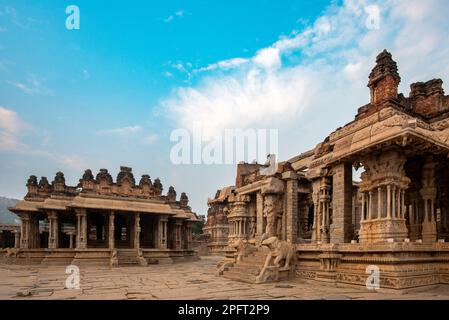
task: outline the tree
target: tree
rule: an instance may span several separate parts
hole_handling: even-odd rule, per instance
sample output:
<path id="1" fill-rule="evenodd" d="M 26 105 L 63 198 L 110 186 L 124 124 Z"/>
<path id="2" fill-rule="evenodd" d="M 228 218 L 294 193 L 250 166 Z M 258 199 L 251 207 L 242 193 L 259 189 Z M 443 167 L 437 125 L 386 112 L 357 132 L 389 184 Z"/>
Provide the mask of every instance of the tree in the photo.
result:
<path id="1" fill-rule="evenodd" d="M 200 215 L 198 216 L 198 220 L 194 225 L 192 229 L 193 233 L 193 234 L 200 235 L 198 234 L 203 234 L 203 227 L 205 223 L 205 217 L 204 215 Z"/>

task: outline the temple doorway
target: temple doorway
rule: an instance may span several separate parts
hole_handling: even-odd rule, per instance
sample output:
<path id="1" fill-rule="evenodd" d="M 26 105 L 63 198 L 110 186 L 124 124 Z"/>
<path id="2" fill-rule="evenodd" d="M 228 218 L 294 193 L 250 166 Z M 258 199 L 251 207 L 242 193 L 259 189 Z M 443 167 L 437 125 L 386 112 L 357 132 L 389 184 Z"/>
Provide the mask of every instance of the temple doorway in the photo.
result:
<path id="1" fill-rule="evenodd" d="M 134 215 L 121 213 L 116 213 L 114 221 L 114 239 L 115 247 L 120 248 L 133 248 L 133 233 Z"/>
<path id="2" fill-rule="evenodd" d="M 75 213 L 71 212 L 69 213 L 63 213 L 59 214 L 59 228 L 58 233 L 59 231 L 58 238 L 59 241 L 58 246 L 60 248 L 76 248 L 76 232 L 75 228 L 76 224 L 76 218 Z"/>
<path id="3" fill-rule="evenodd" d="M 106 248 L 108 247 L 106 231 L 106 223 L 107 219 L 105 214 L 100 212 L 89 212 L 87 216 L 88 234 L 87 242 L 87 246 L 91 248 Z"/>
<path id="4" fill-rule="evenodd" d="M 140 224 L 141 228 L 140 239 L 140 247 L 143 248 L 156 248 L 157 238 L 157 225 L 158 221 L 156 216 L 146 215 L 142 214 L 141 217 Z"/>

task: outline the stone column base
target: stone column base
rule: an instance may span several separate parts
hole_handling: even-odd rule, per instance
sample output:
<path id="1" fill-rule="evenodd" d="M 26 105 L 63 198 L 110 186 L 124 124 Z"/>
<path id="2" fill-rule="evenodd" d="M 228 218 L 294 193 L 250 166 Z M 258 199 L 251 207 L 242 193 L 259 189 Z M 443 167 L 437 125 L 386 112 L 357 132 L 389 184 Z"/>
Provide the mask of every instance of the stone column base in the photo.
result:
<path id="1" fill-rule="evenodd" d="M 435 243 L 437 239 L 437 234 L 436 225 L 435 221 L 429 222 L 424 221 L 422 225 L 422 237 L 423 243 Z"/>
<path id="2" fill-rule="evenodd" d="M 408 231 L 406 225 L 405 219 L 400 219 L 385 218 L 378 220 L 362 221 L 359 234 L 359 242 L 362 243 L 387 242 L 388 239 L 392 239 L 396 242 L 403 242 L 406 237 L 407 239 Z"/>

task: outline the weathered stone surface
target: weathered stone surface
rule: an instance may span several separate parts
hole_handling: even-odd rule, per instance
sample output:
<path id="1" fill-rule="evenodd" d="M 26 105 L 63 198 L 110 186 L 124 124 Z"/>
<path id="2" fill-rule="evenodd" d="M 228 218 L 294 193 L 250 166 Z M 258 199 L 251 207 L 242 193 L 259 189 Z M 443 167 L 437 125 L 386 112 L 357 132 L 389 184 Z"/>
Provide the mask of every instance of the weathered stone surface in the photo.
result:
<path id="1" fill-rule="evenodd" d="M 142 299 L 146 300 L 163 299 L 179 299 L 183 300 L 208 299 L 229 299 L 233 300 L 248 299 L 334 299 L 340 300 L 354 299 L 449 299 L 449 286 L 439 286 L 423 291 L 413 291 L 401 294 L 397 292 L 381 290 L 376 292 L 371 292 L 364 288 L 338 287 L 317 282 L 308 282 L 301 280 L 291 280 L 268 284 L 250 284 L 243 282 L 239 282 L 216 276 L 214 272 L 214 266 L 221 257 L 210 256 L 196 262 L 163 266 L 107 268 L 85 267 L 81 269 L 81 290 L 62 289 L 67 276 L 64 268 L 53 266 L 34 266 L 0 265 L 0 299 L 14 299 L 39 300 L 86 299 L 103 300 Z M 26 294 L 24 296 L 17 296 L 18 291 Z"/>

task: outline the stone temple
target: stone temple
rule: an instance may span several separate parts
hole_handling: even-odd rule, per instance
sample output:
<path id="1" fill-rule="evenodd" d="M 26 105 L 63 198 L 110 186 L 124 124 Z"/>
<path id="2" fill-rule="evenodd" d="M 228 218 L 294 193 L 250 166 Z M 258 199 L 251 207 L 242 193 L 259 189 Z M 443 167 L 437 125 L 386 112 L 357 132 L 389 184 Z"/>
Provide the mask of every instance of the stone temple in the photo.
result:
<path id="1" fill-rule="evenodd" d="M 225 212 L 228 223 L 228 245 L 220 250 L 228 257 L 219 265 L 219 274 L 232 279 L 256 283 L 279 280 L 291 277 L 342 284 L 365 286 L 369 270 L 376 269 L 380 272 L 380 284 L 381 288 L 402 289 L 439 284 L 449 284 L 449 139 L 449 96 L 445 96 L 440 78 L 411 84 L 408 97 L 397 91 L 400 80 L 397 65 L 390 53 L 385 50 L 377 56 L 376 64 L 369 76 L 370 102 L 359 108 L 354 120 L 333 132 L 313 149 L 281 163 L 253 164 L 238 164 L 235 185 L 221 190 L 209 203 L 212 213 Z M 224 231 L 211 238 L 213 243 L 221 243 Z M 356 171 L 361 181 L 356 183 Z"/>
<path id="2" fill-rule="evenodd" d="M 66 186 L 64 174 L 58 171 L 51 185 L 44 176 L 38 181 L 36 176 L 30 176 L 27 184 L 28 192 L 24 199 L 9 210 L 18 215 L 21 221 L 21 230 L 16 236 L 16 248 L 9 250 L 8 255 L 14 255 L 18 263 L 68 264 L 83 265 L 89 264 L 100 265 L 146 265 L 150 263 L 160 263 L 178 261 L 194 258 L 196 254 L 192 247 L 192 227 L 198 218 L 188 205 L 188 196 L 183 192 L 178 201 L 174 187 L 169 188 L 167 195 L 162 195 L 163 187 L 159 178 L 152 182 L 149 175 L 143 175 L 137 185 L 131 168 L 121 167 L 115 183 L 107 170 L 102 168 L 95 178 L 90 170 L 86 170 L 79 182 L 78 186 Z"/>

